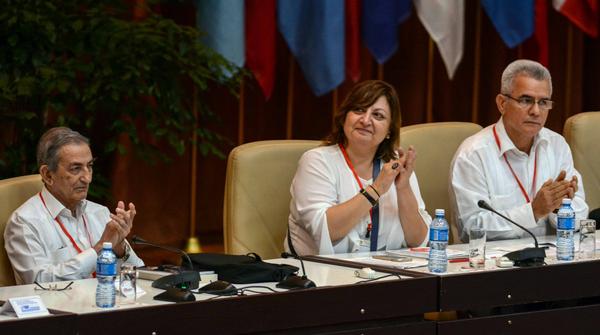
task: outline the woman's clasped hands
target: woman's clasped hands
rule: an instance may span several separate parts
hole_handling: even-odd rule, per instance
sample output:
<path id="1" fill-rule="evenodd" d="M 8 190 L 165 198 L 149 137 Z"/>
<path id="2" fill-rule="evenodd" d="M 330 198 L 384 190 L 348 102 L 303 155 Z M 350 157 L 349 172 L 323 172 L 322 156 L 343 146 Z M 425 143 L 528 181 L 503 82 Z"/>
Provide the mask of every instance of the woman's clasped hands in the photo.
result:
<path id="1" fill-rule="evenodd" d="M 409 179 L 414 170 L 416 156 L 416 152 L 413 146 L 409 146 L 407 150 L 401 148 L 396 149 L 397 155 L 397 159 L 393 159 L 385 163 L 384 164 L 377 179 L 374 181 L 373 185 L 380 194 L 387 193 L 393 182 L 397 190 L 400 190 L 409 187 Z"/>

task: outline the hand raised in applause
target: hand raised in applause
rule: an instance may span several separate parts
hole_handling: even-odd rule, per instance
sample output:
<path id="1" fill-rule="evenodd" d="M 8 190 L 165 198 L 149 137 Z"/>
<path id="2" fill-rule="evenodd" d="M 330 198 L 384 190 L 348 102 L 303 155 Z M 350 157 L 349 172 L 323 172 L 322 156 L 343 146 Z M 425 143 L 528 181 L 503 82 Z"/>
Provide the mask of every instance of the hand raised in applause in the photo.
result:
<path id="1" fill-rule="evenodd" d="M 555 180 L 549 179 L 543 184 L 536 194 L 532 202 L 532 207 L 535 219 L 538 220 L 559 207 L 563 198 L 574 195 L 574 190 L 572 185 L 573 179 L 569 181 L 565 179 L 566 173 L 563 169 L 559 174 Z M 574 179 L 575 183 L 577 182 L 576 176 Z"/>
<path id="2" fill-rule="evenodd" d="M 414 171 L 416 160 L 416 151 L 413 146 L 409 146 L 408 150 L 406 152 L 401 148 L 398 149 L 399 158 L 398 160 L 399 164 L 398 168 L 399 172 L 395 180 L 396 189 L 399 191 L 410 187 L 410 177 Z"/>
<path id="3" fill-rule="evenodd" d="M 119 201 L 116 209 L 115 210 L 115 214 L 111 213 L 110 215 L 111 219 L 107 224 L 101 237 L 95 248 L 98 253 L 102 246 L 102 242 L 111 242 L 113 245 L 113 250 L 118 257 L 121 257 L 125 251 L 123 241 L 130 232 L 132 227 L 134 218 L 136 214 L 136 210 L 133 203 L 129 203 L 129 210 L 125 210 L 125 206 L 123 202 Z"/>
<path id="4" fill-rule="evenodd" d="M 381 195 L 385 194 L 389 189 L 394 182 L 397 176 L 400 172 L 399 165 L 400 167 L 400 161 L 397 159 L 393 159 L 384 164 L 378 176 L 372 185 L 377 191 Z"/>
<path id="5" fill-rule="evenodd" d="M 571 199 L 573 199 L 575 195 L 575 194 L 578 190 L 578 179 L 576 175 L 573 175 L 573 176 L 570 182 L 571 186 L 570 191 L 568 197 Z"/>

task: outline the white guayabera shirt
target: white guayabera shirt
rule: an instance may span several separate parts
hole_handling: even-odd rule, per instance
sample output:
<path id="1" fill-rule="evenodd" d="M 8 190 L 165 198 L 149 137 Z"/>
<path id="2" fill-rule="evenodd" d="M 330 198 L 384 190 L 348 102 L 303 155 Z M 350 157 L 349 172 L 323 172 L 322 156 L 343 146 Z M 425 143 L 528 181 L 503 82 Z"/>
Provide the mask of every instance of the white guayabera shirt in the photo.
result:
<path id="1" fill-rule="evenodd" d="M 108 208 L 87 200 L 83 200 L 76 210 L 76 217 L 72 216 L 70 211 L 66 208 L 44 187 L 41 192 L 33 196 L 11 214 L 4 233 L 6 251 L 13 266 L 17 284 L 33 283 L 34 281 L 45 282 L 90 278 L 95 270 L 97 255 L 93 247 L 100 239 L 106 224 L 111 220 Z M 137 266 L 144 266 L 143 262 L 131 249 L 129 258 L 124 262 Z M 68 237 L 62 230 L 55 218 L 58 218 L 80 249 L 81 253 L 77 251 Z"/>
<path id="2" fill-rule="evenodd" d="M 493 213 L 478 207 L 477 201 L 484 200 L 501 213 L 529 229 L 536 235 L 545 235 L 553 232 L 556 227 L 556 214 L 552 213 L 536 222 L 531 204 L 527 202 L 517 182 L 503 156 L 504 153 L 512 168 L 531 199 L 535 198 L 535 194 L 548 179 L 554 180 L 562 170 L 566 170 L 566 179 L 570 180 L 575 174 L 578 179 L 578 189 L 572 203 L 577 219 L 587 218 L 588 210 L 581 176 L 574 166 L 570 148 L 562 136 L 544 127 L 536 136 L 530 154 L 520 151 L 509 138 L 501 117 L 495 126 L 502 150 L 500 151 L 493 132 L 494 125 L 489 126 L 464 141 L 457 151 L 451 164 L 450 185 L 451 194 L 454 198 L 455 211 L 462 239 L 467 240 L 469 228 L 475 224 L 478 220 L 482 220 L 489 240 L 529 237 L 527 233 Z M 534 168 L 537 164 L 537 169 L 534 186 Z"/>

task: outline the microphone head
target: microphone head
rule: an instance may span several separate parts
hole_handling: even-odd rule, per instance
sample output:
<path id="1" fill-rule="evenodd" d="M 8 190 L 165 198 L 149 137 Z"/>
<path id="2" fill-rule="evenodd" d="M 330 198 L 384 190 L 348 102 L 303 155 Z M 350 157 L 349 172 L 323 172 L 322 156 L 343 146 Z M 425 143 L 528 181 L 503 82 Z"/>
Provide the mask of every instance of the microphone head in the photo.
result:
<path id="1" fill-rule="evenodd" d="M 142 243 L 146 243 L 146 241 L 142 238 L 136 235 L 133 235 L 131 239 L 131 241 L 135 244 Z"/>
<path id="2" fill-rule="evenodd" d="M 491 210 L 491 208 L 488 203 L 484 200 L 479 200 L 478 203 L 477 203 L 479 207 L 484 209 Z"/>

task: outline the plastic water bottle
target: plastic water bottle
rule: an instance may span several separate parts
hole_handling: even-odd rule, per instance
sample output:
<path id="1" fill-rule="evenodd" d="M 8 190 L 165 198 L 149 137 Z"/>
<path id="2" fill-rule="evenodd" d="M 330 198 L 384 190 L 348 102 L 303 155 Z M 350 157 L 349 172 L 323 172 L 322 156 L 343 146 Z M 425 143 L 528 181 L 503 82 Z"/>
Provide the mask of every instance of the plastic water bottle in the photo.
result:
<path id="1" fill-rule="evenodd" d="M 557 260 L 568 261 L 574 259 L 574 241 L 575 219 L 575 213 L 571 205 L 571 199 L 566 198 L 562 200 L 561 206 L 558 211 L 557 218 Z"/>
<path id="2" fill-rule="evenodd" d="M 111 242 L 104 242 L 102 251 L 100 253 L 97 259 L 96 278 L 97 278 L 96 299 L 96 306 L 103 308 L 107 308 L 114 307 L 115 305 L 116 292 L 115 285 L 117 262 L 116 256 L 113 251 Z"/>
<path id="3" fill-rule="evenodd" d="M 447 254 L 448 237 L 449 227 L 444 215 L 445 215 L 444 209 L 435 209 L 435 217 L 430 226 L 430 246 L 428 268 L 430 272 L 441 273 L 446 272 L 447 270 L 448 259 Z"/>

